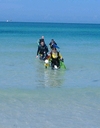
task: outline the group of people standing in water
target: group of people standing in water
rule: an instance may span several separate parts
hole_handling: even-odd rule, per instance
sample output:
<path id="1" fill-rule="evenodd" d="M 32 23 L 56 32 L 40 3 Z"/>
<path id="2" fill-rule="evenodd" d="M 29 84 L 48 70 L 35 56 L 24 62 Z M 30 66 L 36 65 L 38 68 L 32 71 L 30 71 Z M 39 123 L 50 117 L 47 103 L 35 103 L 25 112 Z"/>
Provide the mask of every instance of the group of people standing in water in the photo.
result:
<path id="1" fill-rule="evenodd" d="M 54 66 L 57 66 L 57 68 L 60 68 L 60 61 L 64 62 L 63 61 L 63 58 L 59 51 L 56 49 L 59 49 L 59 46 L 58 48 L 56 41 L 55 43 L 54 39 L 51 39 L 51 42 L 49 43 L 50 49 L 50 53 L 48 53 L 49 51 L 48 47 L 45 42 L 44 37 L 43 35 L 39 40 L 38 43 L 37 56 L 35 56 L 41 58 L 39 59 L 46 61 L 44 60 L 49 60 L 51 63 L 51 67 L 53 70 Z"/>

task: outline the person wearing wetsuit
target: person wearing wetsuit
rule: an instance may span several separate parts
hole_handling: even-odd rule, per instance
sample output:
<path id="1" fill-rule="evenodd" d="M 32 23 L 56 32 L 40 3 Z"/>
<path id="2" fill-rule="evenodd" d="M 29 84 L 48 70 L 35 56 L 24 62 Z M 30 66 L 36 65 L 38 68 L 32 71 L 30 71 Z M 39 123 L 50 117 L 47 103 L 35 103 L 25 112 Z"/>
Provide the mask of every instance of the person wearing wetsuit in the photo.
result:
<path id="1" fill-rule="evenodd" d="M 43 36 L 39 39 L 38 44 L 39 45 L 41 45 L 41 42 L 44 42 L 45 44 L 44 36 Z"/>
<path id="2" fill-rule="evenodd" d="M 55 65 L 59 68 L 60 68 L 60 61 L 63 61 L 62 54 L 61 56 L 60 51 L 59 53 L 54 45 L 52 47 L 52 51 L 50 53 L 51 66 L 52 68 L 53 69 Z"/>
<path id="3" fill-rule="evenodd" d="M 37 58 L 39 54 L 41 60 L 45 60 L 48 55 L 47 56 L 48 50 L 48 49 L 47 45 L 43 42 L 42 41 L 38 47 L 37 52 Z"/>
<path id="4" fill-rule="evenodd" d="M 53 45 L 57 45 L 57 43 L 53 40 L 55 39 L 51 39 L 51 42 L 49 43 L 51 50 L 52 48 Z"/>

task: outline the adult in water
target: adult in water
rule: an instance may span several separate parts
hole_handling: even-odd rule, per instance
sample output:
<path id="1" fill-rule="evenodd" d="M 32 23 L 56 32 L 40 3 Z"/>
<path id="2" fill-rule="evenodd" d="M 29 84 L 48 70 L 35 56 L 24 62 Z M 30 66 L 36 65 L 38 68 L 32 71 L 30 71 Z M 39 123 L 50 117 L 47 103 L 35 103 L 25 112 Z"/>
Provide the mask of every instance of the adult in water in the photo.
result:
<path id="1" fill-rule="evenodd" d="M 50 58 L 49 58 L 51 61 L 51 65 L 52 69 L 54 69 L 56 65 L 56 68 L 60 68 L 60 61 L 63 61 L 63 58 L 60 52 L 58 52 L 57 47 L 56 45 L 52 45 L 51 49 L 52 47 L 52 49 L 50 53 Z"/>
<path id="2" fill-rule="evenodd" d="M 52 48 L 53 45 L 57 45 L 57 43 L 53 40 L 55 39 L 51 39 L 51 42 L 49 43 L 51 50 Z"/>
<path id="3" fill-rule="evenodd" d="M 45 60 L 47 58 L 48 54 L 47 55 L 48 51 L 48 48 L 46 44 L 42 41 L 40 44 L 39 46 L 38 44 L 37 55 L 36 57 L 38 57 L 38 54 L 41 60 Z"/>
<path id="4" fill-rule="evenodd" d="M 43 36 L 39 39 L 38 44 L 39 45 L 41 45 L 41 42 L 44 42 L 45 44 L 44 36 Z"/>

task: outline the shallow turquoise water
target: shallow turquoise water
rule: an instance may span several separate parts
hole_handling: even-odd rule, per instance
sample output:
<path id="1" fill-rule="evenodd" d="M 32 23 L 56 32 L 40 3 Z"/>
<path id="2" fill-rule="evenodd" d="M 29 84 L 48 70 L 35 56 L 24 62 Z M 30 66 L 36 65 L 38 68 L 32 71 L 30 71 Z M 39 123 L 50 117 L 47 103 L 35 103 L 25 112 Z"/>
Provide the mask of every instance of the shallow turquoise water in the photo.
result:
<path id="1" fill-rule="evenodd" d="M 75 128 L 79 127 L 83 128 L 85 127 L 92 128 L 96 128 L 100 127 L 100 71 L 100 24 L 64 24 L 42 23 L 4 23 L 0 22 L 0 85 L 0 127 L 7 128 L 15 128 L 13 127 L 21 128 L 19 127 L 29 128 L 33 127 L 38 128 L 60 128 L 64 128 L 68 127 Z M 64 58 L 64 60 L 67 70 L 57 70 L 45 69 L 42 62 L 36 58 L 37 44 L 37 40 L 43 35 L 44 35 L 47 46 L 52 38 L 54 38 L 60 48 L 60 51 Z"/>
<path id="2" fill-rule="evenodd" d="M 49 89 L 45 88 L 38 88 L 40 89 L 32 90 L 27 90 L 23 89 L 23 90 L 16 89 L 1 90 L 0 93 L 1 93 L 0 98 L 0 118 L 0 126 L 5 128 L 16 127 L 36 127 L 36 128 L 40 127 L 44 128 L 45 127 L 51 128 L 70 127 L 83 127 L 81 128 L 87 127 L 92 128 L 96 127 L 98 128 L 100 125 L 100 97 L 100 93 L 99 88 L 80 88 L 82 89 L 76 88 L 71 89 L 53 88 Z"/>

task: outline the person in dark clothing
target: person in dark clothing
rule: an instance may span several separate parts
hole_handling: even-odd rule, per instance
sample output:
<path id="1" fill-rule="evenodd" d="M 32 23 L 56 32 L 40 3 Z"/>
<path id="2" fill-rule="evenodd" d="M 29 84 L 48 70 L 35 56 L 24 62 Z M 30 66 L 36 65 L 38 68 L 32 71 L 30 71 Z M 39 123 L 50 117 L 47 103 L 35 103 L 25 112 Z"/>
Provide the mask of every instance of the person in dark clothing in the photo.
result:
<path id="1" fill-rule="evenodd" d="M 38 44 L 39 45 L 41 45 L 41 42 L 44 42 L 45 44 L 44 36 L 43 36 L 39 39 Z"/>
<path id="2" fill-rule="evenodd" d="M 47 45 L 43 42 L 42 41 L 38 47 L 37 54 L 37 56 L 38 58 L 38 54 L 41 60 L 45 60 L 47 58 L 48 54 L 46 53 L 48 53 L 48 49 Z"/>
<path id="3" fill-rule="evenodd" d="M 56 45 L 53 45 L 52 47 L 52 51 L 50 52 L 50 56 L 49 59 L 51 60 L 51 64 L 52 70 L 56 65 L 56 68 L 60 68 L 60 61 L 63 61 L 62 54 L 61 56 L 60 52 L 57 51 Z"/>
<path id="4" fill-rule="evenodd" d="M 55 39 L 51 39 L 51 42 L 49 43 L 51 50 L 52 48 L 53 45 L 57 45 L 57 43 L 53 40 Z"/>

